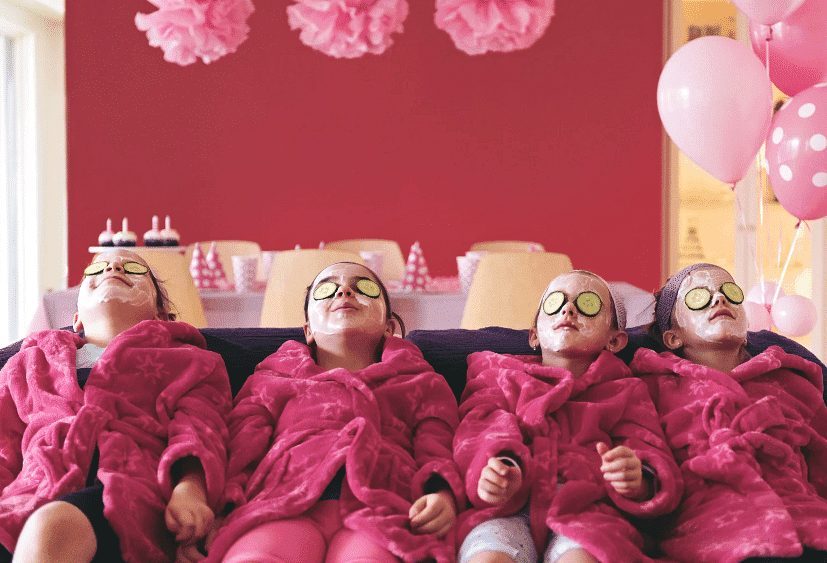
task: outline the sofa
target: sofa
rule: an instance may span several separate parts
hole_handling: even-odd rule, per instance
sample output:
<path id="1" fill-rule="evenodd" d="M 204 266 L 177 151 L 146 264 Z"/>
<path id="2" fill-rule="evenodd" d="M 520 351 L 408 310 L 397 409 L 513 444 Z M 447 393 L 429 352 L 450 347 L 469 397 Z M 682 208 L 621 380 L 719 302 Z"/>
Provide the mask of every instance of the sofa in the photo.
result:
<path id="1" fill-rule="evenodd" d="M 414 330 L 405 337 L 421 349 L 426 360 L 433 366 L 434 370 L 445 378 L 459 400 L 466 381 L 467 356 L 473 352 L 488 350 L 500 353 L 528 355 L 539 353 L 528 346 L 528 329 L 520 330 L 498 327 L 489 327 L 480 329 Z M 230 328 L 214 329 L 201 329 L 209 349 L 221 355 L 226 365 L 233 393 L 237 393 L 257 364 L 275 351 L 287 340 L 305 341 L 302 328 Z M 754 355 L 771 345 L 778 345 L 787 352 L 797 354 L 816 363 L 821 367 L 825 383 L 827 385 L 827 367 L 805 347 L 781 335 L 768 331 L 748 333 L 748 351 Z M 637 348 L 646 347 L 657 349 L 658 344 L 648 336 L 644 327 L 629 328 L 629 344 L 617 355 L 629 364 Z M 0 349 L 0 367 L 21 348 L 21 341 Z"/>

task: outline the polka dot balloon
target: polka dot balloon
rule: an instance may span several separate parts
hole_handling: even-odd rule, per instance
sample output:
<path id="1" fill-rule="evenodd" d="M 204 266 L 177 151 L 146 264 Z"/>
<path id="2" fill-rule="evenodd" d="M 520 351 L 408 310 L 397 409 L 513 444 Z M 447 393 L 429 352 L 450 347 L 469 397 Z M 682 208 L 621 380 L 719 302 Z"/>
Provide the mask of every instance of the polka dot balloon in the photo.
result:
<path id="1" fill-rule="evenodd" d="M 770 128 L 766 146 L 766 154 L 770 183 L 781 205 L 792 215 L 803 220 L 812 220 L 827 216 L 827 82 L 805 90 L 789 100 L 777 113 Z"/>

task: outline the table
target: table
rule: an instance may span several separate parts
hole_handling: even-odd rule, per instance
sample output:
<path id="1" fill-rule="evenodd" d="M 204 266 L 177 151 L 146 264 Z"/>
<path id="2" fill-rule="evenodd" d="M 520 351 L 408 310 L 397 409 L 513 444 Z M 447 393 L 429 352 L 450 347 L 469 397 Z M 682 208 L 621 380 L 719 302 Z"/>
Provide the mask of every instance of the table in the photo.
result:
<path id="1" fill-rule="evenodd" d="M 467 294 L 456 292 L 428 293 L 424 292 L 409 292 L 392 289 L 389 294 L 393 310 L 401 316 L 408 331 L 420 329 L 451 329 L 460 327 Z M 246 292 L 202 290 L 200 294 L 208 327 L 216 328 L 258 327 L 264 297 L 264 292 Z M 29 326 L 29 332 L 70 326 L 75 311 L 79 287 L 73 287 L 66 290 L 46 293 L 42 298 L 34 317 Z M 625 282 L 615 282 L 610 284 L 626 305 L 628 327 L 650 323 L 654 317 L 654 299 L 652 294 Z"/>
<path id="2" fill-rule="evenodd" d="M 389 291 L 392 307 L 402 318 L 408 331 L 419 329 L 440 329 L 459 328 L 467 295 L 462 293 L 436 293 Z M 202 290 L 200 295 L 207 323 L 210 328 L 258 327 L 264 296 L 264 292 L 246 292 Z M 29 327 L 29 332 L 66 327 L 71 325 L 76 307 L 79 285 L 62 291 L 55 291 L 44 294 Z"/>

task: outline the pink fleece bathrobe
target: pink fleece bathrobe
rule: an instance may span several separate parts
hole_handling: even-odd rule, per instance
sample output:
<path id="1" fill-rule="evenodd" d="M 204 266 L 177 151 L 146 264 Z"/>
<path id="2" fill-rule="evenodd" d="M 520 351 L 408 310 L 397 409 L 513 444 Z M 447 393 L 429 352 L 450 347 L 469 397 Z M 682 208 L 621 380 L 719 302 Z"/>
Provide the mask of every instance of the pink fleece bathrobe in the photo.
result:
<path id="1" fill-rule="evenodd" d="M 115 337 L 93 367 L 83 391 L 79 388 L 76 371 L 76 350 L 86 343 L 76 334 L 65 331 L 45 331 L 30 335 L 0 373 L 0 542 L 12 552 L 26 518 L 39 506 L 85 487 L 95 446 L 101 451 L 98 477 L 104 485 L 104 513 L 118 536 L 125 561 L 132 563 L 167 563 L 175 557 L 174 539 L 164 525 L 164 511 L 173 487 L 171 468 L 176 461 L 192 455 L 200 459 L 206 475 L 209 502 L 216 506 L 224 488 L 227 430 L 225 422 L 232 404 L 227 373 L 220 355 L 207 351 L 204 339 L 194 327 L 178 322 L 144 321 Z"/>
<path id="2" fill-rule="evenodd" d="M 685 483 L 684 499 L 663 541 L 662 550 L 679 561 L 733 563 L 755 556 L 799 556 L 803 545 L 827 551 L 827 411 L 822 396 L 822 371 L 817 365 L 773 346 L 726 374 L 685 360 L 665 351 L 659 355 L 649 349 L 639 349 L 630 367 L 644 380 L 659 411 L 666 437 L 682 470 Z"/>
<path id="3" fill-rule="evenodd" d="M 461 423 L 454 441 L 455 457 L 465 476 L 466 493 L 475 507 L 461 515 L 458 536 L 460 542 L 474 526 L 487 519 L 515 513 L 529 500 L 532 534 L 539 552 L 545 549 L 549 529 L 575 540 L 599 560 L 629 562 L 650 561 L 642 553 L 643 538 L 626 519 L 626 515 L 649 517 L 672 511 L 679 501 L 682 488 L 680 473 L 665 442 L 654 407 L 642 382 L 633 378 L 627 366 L 610 352 L 603 351 L 581 378 L 575 378 L 569 370 L 541 365 L 539 356 L 513 356 L 482 352 L 469 355 L 468 380 L 460 407 Z M 605 442 L 610 448 L 624 445 L 632 449 L 645 465 L 655 471 L 659 489 L 651 500 L 634 501 L 620 495 L 604 479 L 600 470 L 601 460 L 596 450 L 597 442 Z M 477 483 L 489 458 L 504 453 L 519 458 L 523 476 L 522 489 L 500 508 L 489 507 L 477 494 Z"/>
<path id="4" fill-rule="evenodd" d="M 441 475 L 450 485 L 460 504 L 464 503 L 463 488 L 451 454 L 451 440 L 458 421 L 456 400 L 443 377 L 435 373 L 414 344 L 393 336 L 385 341 L 381 362 L 355 372 L 340 368 L 326 371 L 317 366 L 307 345 L 288 340 L 277 352 L 263 361 L 239 392 L 230 421 L 230 464 L 228 476 L 227 501 L 238 506 L 230 513 L 211 548 L 208 559 L 216 562 L 239 537 L 262 523 L 299 516 L 316 503 L 341 466 L 345 466 L 346 476 L 339 503 L 345 528 L 368 534 L 377 543 L 408 563 L 432 557 L 441 563 L 454 562 L 453 546 L 431 535 L 414 535 L 410 530 L 408 512 L 413 501 L 423 495 L 423 486 L 433 474 Z"/>

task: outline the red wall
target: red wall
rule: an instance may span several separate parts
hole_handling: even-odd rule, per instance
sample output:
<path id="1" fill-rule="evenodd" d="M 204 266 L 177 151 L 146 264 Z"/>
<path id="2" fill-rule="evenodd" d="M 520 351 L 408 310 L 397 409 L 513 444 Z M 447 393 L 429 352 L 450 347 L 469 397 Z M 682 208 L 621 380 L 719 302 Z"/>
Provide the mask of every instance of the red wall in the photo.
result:
<path id="1" fill-rule="evenodd" d="M 72 0 L 66 4 L 68 149 L 69 277 L 75 283 L 108 216 L 118 225 L 125 215 L 139 236 L 150 227 L 150 216 L 170 214 L 184 244 L 209 239 L 251 239 L 267 250 L 317 246 L 320 241 L 347 238 L 388 238 L 398 240 L 405 251 L 418 239 L 433 275 L 456 275 L 455 257 L 477 240 L 532 239 L 571 257 L 575 267 L 591 269 L 611 280 L 624 280 L 651 290 L 660 282 L 661 230 L 661 126 L 656 107 L 656 88 L 661 66 L 662 4 L 651 0 L 559 0 L 547 34 L 528 50 L 470 57 L 454 47 L 448 35 L 434 27 L 432 1 L 412 0 L 405 28 L 385 54 L 340 61 L 305 47 L 287 25 L 286 0 L 255 0 L 250 36 L 237 52 L 215 62 L 181 67 L 168 63 L 134 26 L 134 13 L 155 10 L 145 0 Z"/>

